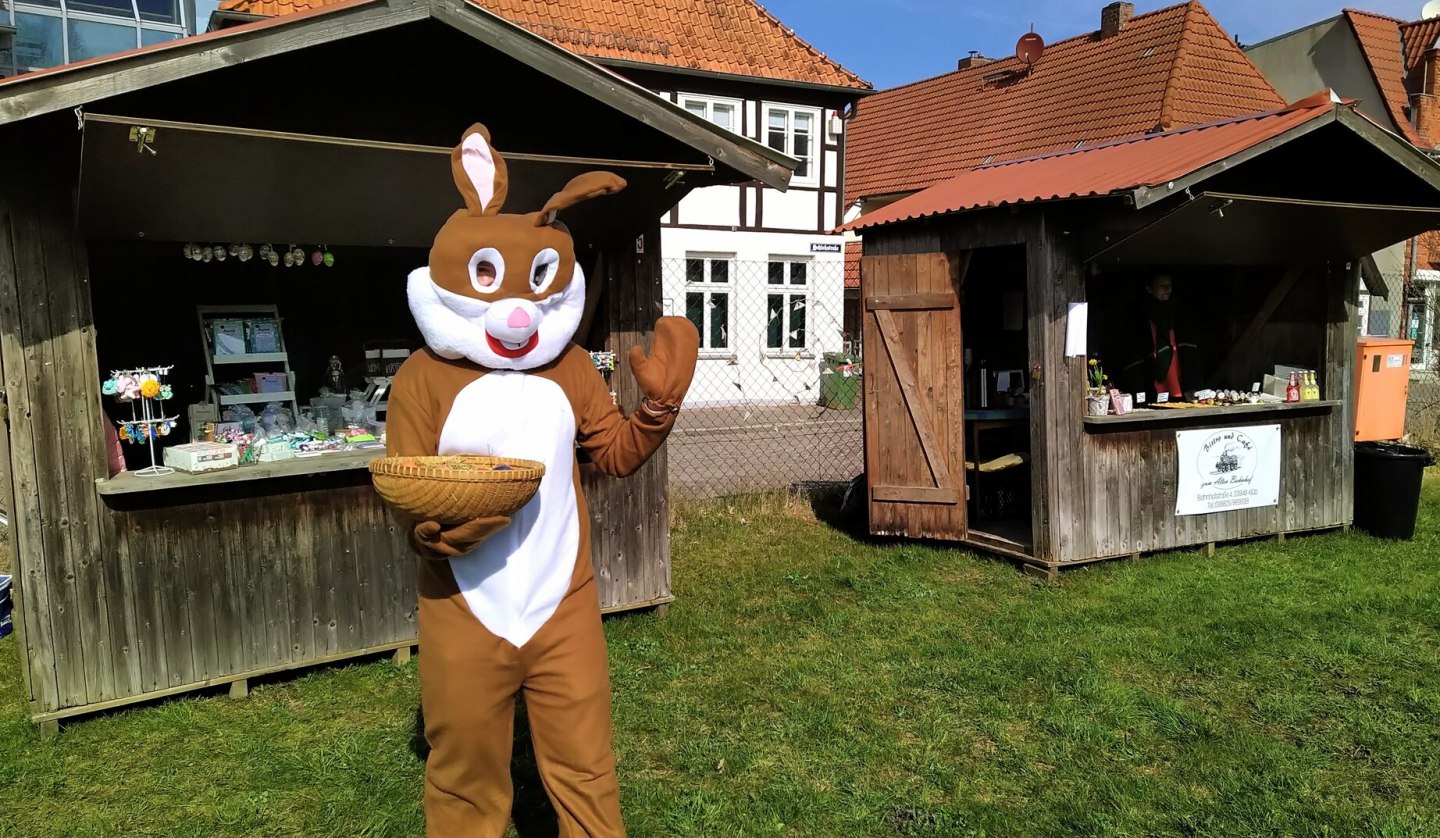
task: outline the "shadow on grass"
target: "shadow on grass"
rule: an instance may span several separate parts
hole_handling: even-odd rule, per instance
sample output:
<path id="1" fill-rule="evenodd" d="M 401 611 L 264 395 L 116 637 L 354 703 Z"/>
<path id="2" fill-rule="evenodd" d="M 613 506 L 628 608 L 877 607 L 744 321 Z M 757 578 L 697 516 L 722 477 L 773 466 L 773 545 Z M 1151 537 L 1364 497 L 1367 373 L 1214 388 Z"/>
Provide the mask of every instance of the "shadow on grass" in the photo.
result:
<path id="1" fill-rule="evenodd" d="M 546 792 L 539 773 L 523 700 L 516 699 L 515 739 L 512 753 L 511 774 L 513 793 L 512 819 L 519 838 L 555 838 L 558 834 L 558 817 Z M 423 710 L 417 706 L 410 744 L 412 752 L 423 762 L 429 757 L 429 746 L 424 734 Z"/>

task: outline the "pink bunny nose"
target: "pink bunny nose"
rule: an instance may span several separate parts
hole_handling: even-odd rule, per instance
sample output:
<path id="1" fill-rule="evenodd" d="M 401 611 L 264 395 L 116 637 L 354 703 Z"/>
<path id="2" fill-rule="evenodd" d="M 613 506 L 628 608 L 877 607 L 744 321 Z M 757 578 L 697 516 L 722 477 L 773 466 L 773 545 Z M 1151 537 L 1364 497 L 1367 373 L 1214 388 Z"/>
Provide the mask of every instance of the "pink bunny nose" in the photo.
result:
<path id="1" fill-rule="evenodd" d="M 529 327 L 531 323 L 531 316 L 518 306 L 510 312 L 507 321 L 507 326 L 514 328 L 525 328 Z"/>

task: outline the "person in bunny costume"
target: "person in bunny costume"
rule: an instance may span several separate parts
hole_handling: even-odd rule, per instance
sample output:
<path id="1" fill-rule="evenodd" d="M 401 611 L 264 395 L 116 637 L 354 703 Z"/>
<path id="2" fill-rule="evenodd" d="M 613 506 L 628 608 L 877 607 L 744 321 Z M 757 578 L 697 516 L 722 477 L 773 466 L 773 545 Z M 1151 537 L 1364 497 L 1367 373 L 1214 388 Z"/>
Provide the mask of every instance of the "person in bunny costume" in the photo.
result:
<path id="1" fill-rule="evenodd" d="M 411 542 L 419 555 L 419 661 L 425 734 L 430 745 L 424 797 L 428 835 L 438 836 L 502 836 L 513 804 L 510 771 L 516 693 L 524 692 L 538 768 L 559 817 L 561 836 L 623 836 L 613 749 L 609 677 L 590 547 L 590 520 L 580 485 L 576 443 L 604 473 L 625 477 L 640 468 L 667 438 L 693 376 L 700 336 L 685 318 L 663 317 L 657 320 L 651 354 L 633 348 L 628 360 L 645 399 L 628 418 L 620 412 L 588 353 L 572 342 L 584 310 L 585 284 L 569 233 L 555 216 L 578 202 L 618 192 L 626 183 L 614 174 L 593 171 L 576 177 L 536 213 L 501 214 L 508 187 L 507 167 L 483 124 L 470 127 L 452 154 L 452 173 L 465 204 L 438 232 L 426 266 L 409 275 L 408 302 L 427 345 L 408 359 L 394 377 L 388 409 L 388 456 L 472 454 L 528 458 L 547 466 L 537 495 L 513 517 L 481 519 L 448 528 L 431 521 L 411 521 Z"/>

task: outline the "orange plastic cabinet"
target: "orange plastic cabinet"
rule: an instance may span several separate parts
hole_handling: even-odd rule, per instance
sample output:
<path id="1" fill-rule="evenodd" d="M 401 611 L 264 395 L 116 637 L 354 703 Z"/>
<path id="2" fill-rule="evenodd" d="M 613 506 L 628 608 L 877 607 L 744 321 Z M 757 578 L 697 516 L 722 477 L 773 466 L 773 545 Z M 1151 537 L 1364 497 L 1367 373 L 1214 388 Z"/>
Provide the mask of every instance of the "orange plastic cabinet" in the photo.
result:
<path id="1" fill-rule="evenodd" d="M 1357 343 L 1356 403 L 1354 441 L 1398 440 L 1404 435 L 1410 366 L 1413 340 L 1378 337 L 1361 337 Z"/>

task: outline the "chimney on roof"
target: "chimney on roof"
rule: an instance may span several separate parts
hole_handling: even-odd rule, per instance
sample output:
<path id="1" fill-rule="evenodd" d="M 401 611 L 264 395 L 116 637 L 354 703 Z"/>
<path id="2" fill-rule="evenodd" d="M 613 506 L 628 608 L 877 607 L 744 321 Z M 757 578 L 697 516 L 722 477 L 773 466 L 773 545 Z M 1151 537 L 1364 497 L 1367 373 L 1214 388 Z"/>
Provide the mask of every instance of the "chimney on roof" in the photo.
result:
<path id="1" fill-rule="evenodd" d="M 1431 48 L 1424 53 L 1422 60 L 1422 90 L 1410 96 L 1411 121 L 1422 138 L 1433 140 L 1440 131 L 1440 108 L 1437 108 L 1437 93 L 1440 93 L 1440 49 Z"/>
<path id="2" fill-rule="evenodd" d="M 1123 31 L 1134 14 L 1134 4 L 1130 2 L 1113 2 L 1102 9 L 1100 34 L 1101 39 L 1107 39 L 1116 35 Z"/>
<path id="3" fill-rule="evenodd" d="M 978 51 L 970 50 L 968 56 L 958 60 L 957 65 L 957 70 L 963 70 L 968 68 L 990 63 L 996 59 L 986 57 Z"/>

